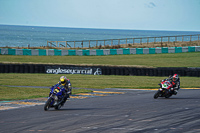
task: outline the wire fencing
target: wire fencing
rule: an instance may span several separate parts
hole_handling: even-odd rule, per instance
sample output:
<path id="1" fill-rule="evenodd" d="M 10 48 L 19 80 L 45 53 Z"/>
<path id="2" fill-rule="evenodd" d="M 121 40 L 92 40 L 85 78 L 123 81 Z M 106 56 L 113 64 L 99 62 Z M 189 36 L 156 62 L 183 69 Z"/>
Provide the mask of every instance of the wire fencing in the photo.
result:
<path id="1" fill-rule="evenodd" d="M 160 44 L 162 45 L 164 43 L 174 43 L 174 45 L 178 42 L 187 42 L 198 41 L 198 45 L 200 45 L 200 42 L 199 38 L 200 34 L 195 34 L 197 35 L 186 35 L 170 36 L 152 37 L 131 38 L 114 39 L 96 40 L 90 40 L 72 41 L 47 41 L 47 48 L 48 46 L 53 47 L 59 47 L 76 48 L 89 48 L 105 46 L 109 46 L 126 45 L 124 46 L 139 44 L 143 45 L 144 44 L 148 45 L 149 44 Z"/>

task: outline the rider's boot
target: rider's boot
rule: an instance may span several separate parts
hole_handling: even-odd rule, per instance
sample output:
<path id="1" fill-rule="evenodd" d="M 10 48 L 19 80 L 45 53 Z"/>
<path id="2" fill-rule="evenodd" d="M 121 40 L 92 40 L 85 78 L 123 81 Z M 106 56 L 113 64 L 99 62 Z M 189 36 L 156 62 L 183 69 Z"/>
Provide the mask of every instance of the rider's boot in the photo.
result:
<path id="1" fill-rule="evenodd" d="M 61 104 L 61 106 L 63 106 L 67 99 L 68 97 L 69 99 L 69 94 L 65 94 Z"/>
<path id="2" fill-rule="evenodd" d="M 178 91 L 179 90 L 174 90 L 174 95 L 177 95 Z"/>

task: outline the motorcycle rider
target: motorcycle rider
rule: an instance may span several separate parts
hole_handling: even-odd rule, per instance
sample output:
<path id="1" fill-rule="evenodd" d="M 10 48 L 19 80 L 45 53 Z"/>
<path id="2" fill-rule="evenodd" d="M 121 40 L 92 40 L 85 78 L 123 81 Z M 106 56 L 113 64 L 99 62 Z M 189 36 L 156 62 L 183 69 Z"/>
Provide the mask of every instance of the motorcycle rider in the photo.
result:
<path id="1" fill-rule="evenodd" d="M 61 76 L 59 81 L 58 84 L 59 86 L 63 86 L 65 89 L 65 91 L 63 95 L 64 95 L 64 98 L 61 104 L 63 106 L 67 99 L 68 97 L 69 99 L 71 92 L 71 87 L 72 89 L 71 84 L 71 83 L 69 79 L 66 78 L 66 76 Z"/>
<path id="2" fill-rule="evenodd" d="M 172 76 L 170 75 L 168 79 L 169 79 L 172 85 L 172 86 L 171 90 L 172 94 L 176 95 L 178 91 L 180 88 L 180 79 L 178 75 L 179 74 L 175 74 Z"/>

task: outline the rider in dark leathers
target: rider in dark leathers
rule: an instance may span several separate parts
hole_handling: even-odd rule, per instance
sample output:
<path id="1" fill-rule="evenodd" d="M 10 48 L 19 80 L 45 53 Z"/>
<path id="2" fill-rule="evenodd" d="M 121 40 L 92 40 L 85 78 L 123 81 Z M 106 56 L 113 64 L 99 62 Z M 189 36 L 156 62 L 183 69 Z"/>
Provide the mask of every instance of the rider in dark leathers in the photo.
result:
<path id="1" fill-rule="evenodd" d="M 173 76 L 169 76 L 169 78 L 168 78 L 172 84 L 172 86 L 171 90 L 172 94 L 175 94 L 175 96 L 180 88 L 180 79 L 178 75 L 179 74 L 174 74 Z"/>

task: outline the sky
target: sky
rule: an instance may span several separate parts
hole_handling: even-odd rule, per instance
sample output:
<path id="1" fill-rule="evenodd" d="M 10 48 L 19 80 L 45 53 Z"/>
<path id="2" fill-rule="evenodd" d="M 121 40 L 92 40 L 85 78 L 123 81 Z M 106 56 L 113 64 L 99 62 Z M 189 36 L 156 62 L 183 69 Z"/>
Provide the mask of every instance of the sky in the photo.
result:
<path id="1" fill-rule="evenodd" d="M 146 30 L 157 30 L 180 31 L 200 31 L 200 0 L 0 0 L 0 24 L 7 25 L 16 25 L 37 26 L 60 27 L 87 28 L 114 29 Z"/>

